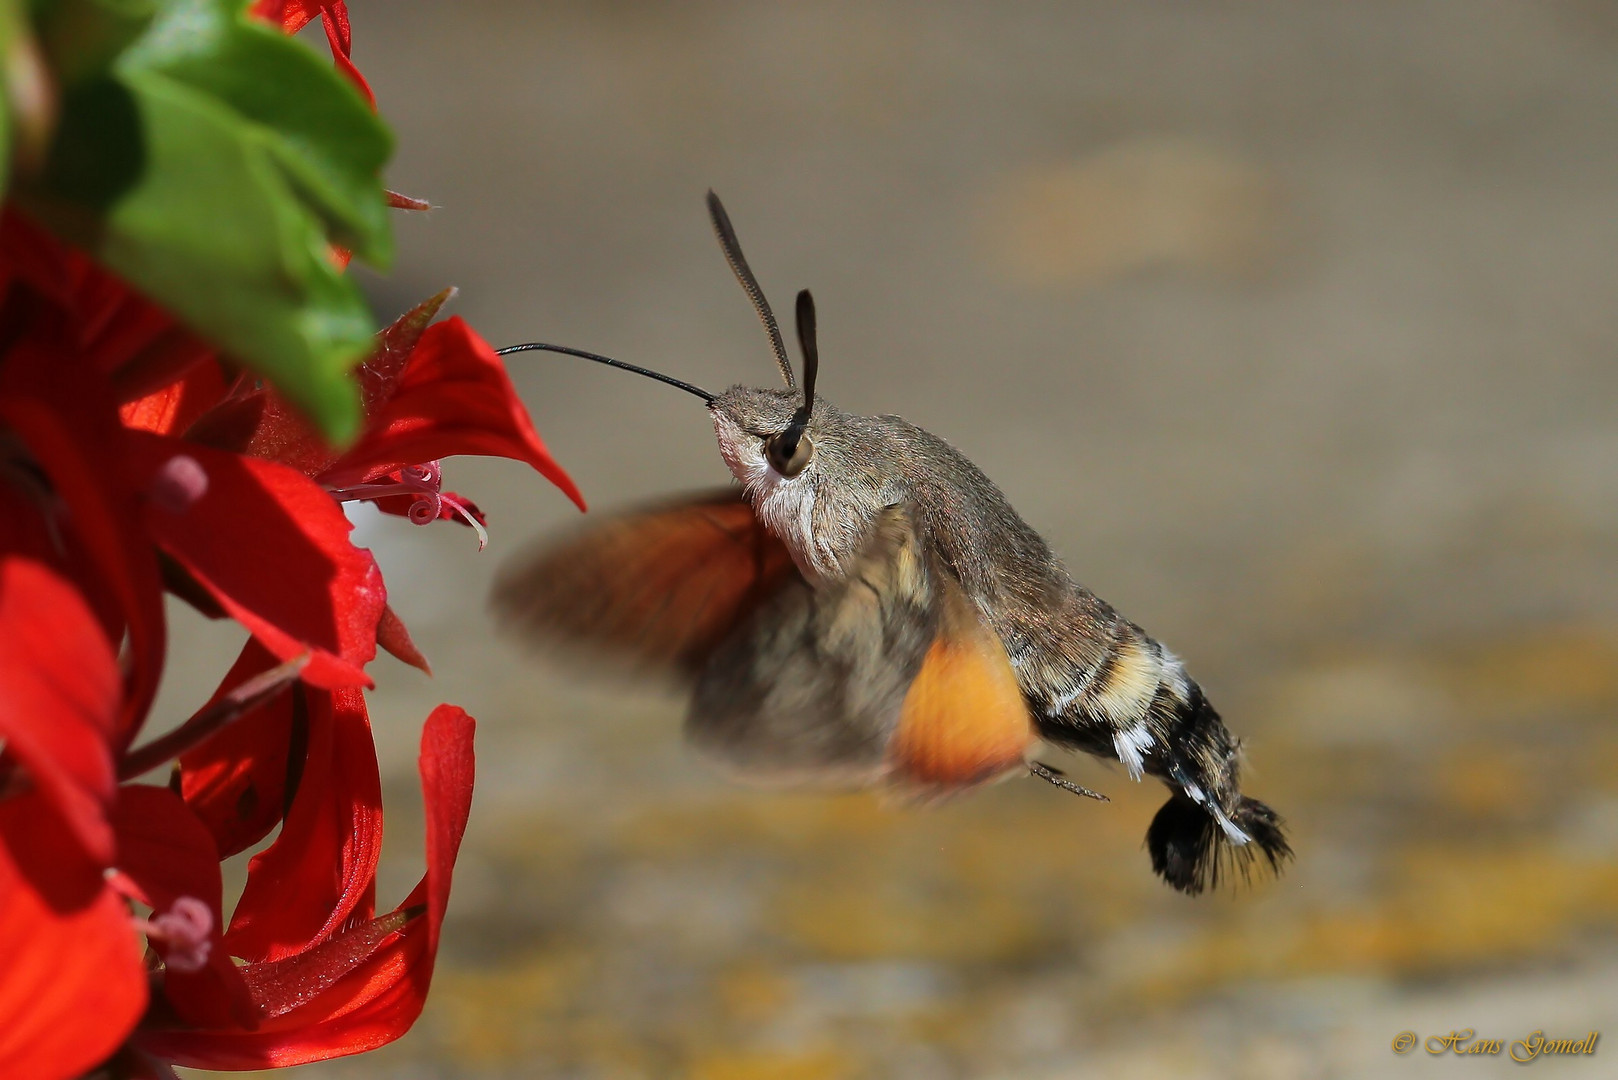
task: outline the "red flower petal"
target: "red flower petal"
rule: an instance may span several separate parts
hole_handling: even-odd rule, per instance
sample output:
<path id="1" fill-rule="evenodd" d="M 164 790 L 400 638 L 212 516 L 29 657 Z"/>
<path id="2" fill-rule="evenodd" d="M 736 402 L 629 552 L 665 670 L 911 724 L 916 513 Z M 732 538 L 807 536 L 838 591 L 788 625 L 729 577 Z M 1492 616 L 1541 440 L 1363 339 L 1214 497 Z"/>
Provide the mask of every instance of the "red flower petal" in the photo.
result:
<path id="1" fill-rule="evenodd" d="M 222 941 L 222 888 L 219 858 L 210 833 L 180 799 L 166 788 L 132 784 L 121 787 L 114 819 L 118 835 L 118 868 L 138 890 L 138 898 L 159 913 L 169 910 L 181 897 L 192 897 L 206 905 L 215 921 L 210 934 L 212 945 L 205 970 L 189 973 L 168 969 L 164 975 L 165 998 L 179 1016 L 190 1023 L 217 1025 L 253 1019 L 247 988 Z M 163 943 L 153 943 L 161 955 L 165 952 Z"/>
<path id="2" fill-rule="evenodd" d="M 379 646 L 401 661 L 417 668 L 428 675 L 432 674 L 428 660 L 415 645 L 405 625 L 389 605 L 385 608 L 378 626 L 377 637 Z"/>
<path id="3" fill-rule="evenodd" d="M 375 96 L 368 83 L 351 60 L 351 45 L 349 21 L 345 3 L 334 3 L 327 6 L 323 13 L 325 30 L 332 52 L 334 64 L 356 87 L 375 112 L 376 108 Z"/>
<path id="4" fill-rule="evenodd" d="M 378 344 L 375 352 L 356 370 L 369 428 L 399 388 L 400 380 L 426 330 L 440 311 L 458 293 L 454 287 L 448 287 L 413 306 L 377 334 Z"/>
<path id="5" fill-rule="evenodd" d="M 496 352 L 458 316 L 426 328 L 405 366 L 395 391 L 370 422 L 365 438 L 325 475 L 326 482 L 337 487 L 367 481 L 404 467 L 460 454 L 504 457 L 529 463 L 583 509 L 584 503 L 574 484 L 545 449 Z"/>
<path id="6" fill-rule="evenodd" d="M 277 841 L 251 860 L 247 884 L 233 916 L 226 942 L 231 954 L 254 962 L 275 961 L 303 951 L 337 932 L 353 918 L 369 920 L 374 912 L 374 877 L 382 839 L 381 784 L 371 730 L 362 694 L 351 688 L 330 693 L 298 687 L 308 701 L 308 749 L 292 803 Z"/>
<path id="7" fill-rule="evenodd" d="M 121 787 L 113 818 L 118 832 L 117 868 L 139 889 L 138 899 L 157 910 L 167 909 L 179 897 L 190 896 L 203 901 L 217 914 L 222 902 L 222 885 L 217 853 L 210 833 L 176 794 L 166 788 L 130 783 Z"/>
<path id="8" fill-rule="evenodd" d="M 232 404 L 231 408 L 244 419 L 251 415 L 253 426 L 239 449 L 250 456 L 278 462 L 311 477 L 317 477 L 341 456 L 297 410 L 271 391 L 266 390 Z"/>
<path id="9" fill-rule="evenodd" d="M 351 31 L 345 0 L 319 0 L 318 4 L 325 24 L 327 36 L 334 53 L 346 57 L 352 52 Z"/>
<path id="10" fill-rule="evenodd" d="M 288 6 L 301 10 L 301 4 L 289 4 L 289 0 L 253 0 L 248 9 L 250 15 L 263 19 L 274 24 L 282 24 L 288 17 Z M 309 15 L 295 25 L 283 26 L 287 33 L 293 33 L 314 16 Z"/>
<path id="11" fill-rule="evenodd" d="M 233 722 L 181 757 L 181 792 L 188 806 L 213 836 L 219 858 L 239 853 L 264 838 L 282 818 L 289 748 L 294 736 L 294 711 L 303 709 L 294 693 L 283 693 Z M 249 679 L 275 667 L 278 659 L 256 640 L 249 641 L 209 703 L 217 701 Z"/>
<path id="12" fill-rule="evenodd" d="M 286 959 L 275 965 L 251 965 L 243 972 L 263 1003 L 277 1003 L 258 1031 L 195 1031 L 154 1029 L 140 1033 L 140 1045 L 176 1063 L 200 1068 L 239 1069 L 284 1067 L 365 1051 L 394 1040 L 411 1026 L 421 1010 L 431 977 L 455 860 L 469 814 L 473 779 L 473 720 L 462 710 L 445 704 L 434 711 L 424 728 L 420 764 L 427 821 L 427 873 L 408 899 L 390 916 L 335 938 L 304 955 L 308 960 Z M 323 976 L 341 972 L 333 983 Z"/>
<path id="13" fill-rule="evenodd" d="M 119 410 L 124 426 L 160 434 L 184 434 L 188 428 L 219 402 L 227 388 L 217 363 L 206 363 L 190 368 L 183 377 L 152 393 L 123 405 Z"/>
<path id="14" fill-rule="evenodd" d="M 427 936 L 430 952 L 435 953 L 442 919 L 447 907 L 454 866 L 469 817 L 475 778 L 475 720 L 459 707 L 447 704 L 438 706 L 429 717 L 424 728 L 418 765 L 422 780 L 424 805 L 427 818 L 426 845 L 427 874 L 401 908 L 426 900 L 427 908 Z"/>
<path id="15" fill-rule="evenodd" d="M 295 34 L 316 17 L 322 16 L 324 8 L 331 7 L 334 0 L 254 0 L 249 9 L 253 15 L 281 25 L 286 34 Z"/>
<path id="16" fill-rule="evenodd" d="M 15 282 L 27 283 L 64 308 L 72 311 L 78 284 L 90 262 L 86 256 L 61 243 L 50 233 L 8 205 L 0 217 L 0 289 L 8 288 Z"/>
<path id="17" fill-rule="evenodd" d="M 162 669 L 166 645 L 162 592 L 156 557 L 147 538 L 138 527 L 139 507 L 127 468 L 123 431 L 103 376 L 79 362 L 59 328 L 45 320 L 12 347 L 0 369 L 0 418 L 23 440 L 65 508 L 62 521 L 82 547 L 92 568 L 93 581 L 79 581 L 97 611 L 107 611 L 95 593 L 110 600 L 123 625 L 108 626 L 110 640 L 120 640 L 127 629 L 132 662 L 114 750 L 121 750 L 134 735 L 152 701 Z"/>
<path id="18" fill-rule="evenodd" d="M 65 820 L 86 853 L 99 867 L 111 863 L 114 836 L 107 817 L 115 788 L 114 771 L 109 745 L 118 718 L 120 679 L 115 656 L 100 627 L 76 589 L 41 564 L 9 555 L 0 562 L 0 703 L 0 740 L 24 764 L 40 790 Z"/>
<path id="19" fill-rule="evenodd" d="M 135 466 L 151 486 L 179 458 L 190 457 L 205 476 L 204 491 L 187 506 L 148 505 L 145 520 L 152 535 L 235 619 L 244 625 L 281 661 L 309 652 L 313 653 L 303 681 L 324 688 L 371 684 L 361 669 L 375 656 L 375 630 L 386 598 L 381 576 L 371 552 L 354 547 L 348 536 L 353 525 L 319 485 L 291 469 L 276 464 L 131 431 L 128 444 Z"/>
<path id="20" fill-rule="evenodd" d="M 388 189 L 385 194 L 389 207 L 399 209 L 413 211 L 427 211 L 433 208 L 429 200 L 409 196 Z"/>
<path id="21" fill-rule="evenodd" d="M 306 1004 L 357 970 L 375 955 L 380 946 L 422 913 L 420 909 L 413 912 L 393 912 L 342 931 L 303 952 L 272 962 L 247 965 L 242 972 L 251 985 L 261 1016 L 268 1020 L 276 1019 Z"/>
<path id="22" fill-rule="evenodd" d="M 342 457 L 297 410 L 267 390 L 227 403 L 214 411 L 190 436 L 204 444 L 278 462 L 318 478 Z M 454 290 L 446 289 L 410 309 L 376 335 L 375 351 L 354 373 L 367 417 L 374 416 L 395 391 L 400 375 L 423 332 Z"/>
<path id="23" fill-rule="evenodd" d="M 18 279 L 47 297 L 68 316 L 73 343 L 92 365 L 115 376 L 120 401 L 134 399 L 171 381 L 183 371 L 211 354 L 211 348 L 182 327 L 170 313 L 139 294 L 122 280 L 14 210 L 7 210 L 0 219 L 0 283 Z"/>
<path id="24" fill-rule="evenodd" d="M 0 1076 L 52 1080 L 77 1077 L 109 1055 L 122 1043 L 146 1007 L 147 982 L 139 944 L 123 901 L 103 881 L 100 866 L 72 855 L 72 841 L 38 792 L 0 800 L 0 998 Z"/>
<path id="25" fill-rule="evenodd" d="M 348 15 L 345 2 L 328 0 L 256 0 L 249 10 L 255 15 L 273 22 L 279 22 L 287 34 L 296 33 L 317 15 L 323 16 L 326 33 L 336 65 L 357 87 L 375 110 L 374 94 L 350 60 L 351 46 L 351 35 Z"/>

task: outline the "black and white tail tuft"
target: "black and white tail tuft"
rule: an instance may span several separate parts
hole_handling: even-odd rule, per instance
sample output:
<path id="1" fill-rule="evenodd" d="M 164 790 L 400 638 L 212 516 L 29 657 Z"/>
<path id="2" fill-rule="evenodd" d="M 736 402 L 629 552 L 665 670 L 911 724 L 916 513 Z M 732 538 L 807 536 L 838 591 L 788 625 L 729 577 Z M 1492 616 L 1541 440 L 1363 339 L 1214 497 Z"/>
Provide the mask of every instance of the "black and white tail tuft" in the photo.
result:
<path id="1" fill-rule="evenodd" d="M 1229 819 L 1249 840 L 1238 845 L 1210 811 L 1182 793 L 1175 793 L 1155 816 L 1146 837 L 1154 871 L 1176 889 L 1194 896 L 1230 877 L 1232 869 L 1248 880 L 1258 857 L 1262 856 L 1271 872 L 1277 872 L 1293 854 L 1284 834 L 1282 820 L 1269 806 L 1253 798 L 1241 797 Z"/>

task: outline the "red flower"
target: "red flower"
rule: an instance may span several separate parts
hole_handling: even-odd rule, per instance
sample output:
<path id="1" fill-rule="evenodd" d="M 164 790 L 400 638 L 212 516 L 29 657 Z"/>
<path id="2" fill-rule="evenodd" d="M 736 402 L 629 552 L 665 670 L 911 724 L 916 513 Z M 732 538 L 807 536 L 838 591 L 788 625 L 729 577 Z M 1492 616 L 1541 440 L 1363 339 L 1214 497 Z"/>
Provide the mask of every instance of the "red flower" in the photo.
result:
<path id="1" fill-rule="evenodd" d="M 31 287 L 63 314 L 74 349 L 109 376 L 120 401 L 147 393 L 167 384 L 211 354 L 213 349 L 180 326 L 172 316 L 133 292 L 122 281 L 79 252 L 60 243 L 43 229 L 9 208 L 0 213 L 0 294 L 16 282 Z"/>
<path id="2" fill-rule="evenodd" d="M 111 645 L 75 588 L 38 561 L 12 555 L 0 560 L 0 702 L 0 740 L 7 760 L 21 766 L 71 832 L 78 847 L 92 860 L 106 863 L 113 854 L 112 828 L 107 819 L 116 784 L 111 747 L 120 706 L 119 673 Z"/>
<path id="3" fill-rule="evenodd" d="M 213 1068 L 274 1068 L 378 1047 L 407 1030 L 423 1007 L 471 794 L 473 720 L 457 708 L 440 705 L 424 726 L 420 764 L 427 818 L 427 874 L 398 908 L 376 915 L 376 870 L 382 835 L 381 783 L 361 686 L 378 645 L 426 669 L 387 596 L 371 553 L 354 547 L 341 501 L 365 500 L 420 523 L 449 517 L 484 531 L 478 507 L 442 487 L 441 458 L 457 454 L 500 455 L 529 463 L 583 506 L 575 487 L 544 449 L 495 352 L 459 319 L 429 326 L 448 291 L 413 309 L 380 335 L 375 355 L 356 372 L 368 418 L 364 438 L 343 452 L 330 448 L 278 397 L 106 270 L 8 208 L 0 212 L 0 499 L 0 824 L 0 1075 L 65 1080 L 97 1067 L 118 1076 L 172 1076 L 166 1061 Z M 236 619 L 252 636 L 216 695 L 185 723 L 136 747 L 166 661 L 165 588 L 209 616 Z M 291 33 L 320 15 L 337 65 L 369 99 L 371 91 L 353 65 L 346 5 L 324 0 L 255 0 L 251 10 Z M 218 860 L 258 843 L 279 824 L 280 836 L 251 860 L 244 892 L 227 921 Z M 179 759 L 171 788 L 120 783 Z M 390 206 L 421 210 L 427 203 L 388 192 Z"/>
<path id="4" fill-rule="evenodd" d="M 186 749 L 180 757 L 182 796 L 213 837 L 221 859 L 239 853 L 261 840 L 280 822 L 285 808 L 290 752 L 294 737 L 295 715 L 306 707 L 295 695 L 283 693 L 241 716 L 207 739 Z M 256 641 L 249 641 L 209 704 L 213 705 L 276 666 L 275 657 Z"/>
<path id="5" fill-rule="evenodd" d="M 505 457 L 530 464 L 584 509 L 582 495 L 544 447 L 496 352 L 459 317 L 428 325 L 453 290 L 445 290 L 405 313 L 379 335 L 377 352 L 357 370 L 367 422 L 360 440 L 346 452 L 333 451 L 296 411 L 265 389 L 225 401 L 201 419 L 190 434 L 194 440 L 291 465 L 316 480 L 340 501 L 373 501 L 384 511 L 407 516 L 416 524 L 458 519 L 483 533 L 484 516 L 468 498 L 442 490 L 441 458 L 462 454 Z"/>
<path id="6" fill-rule="evenodd" d="M 116 791 L 110 744 L 119 711 L 119 676 L 113 652 L 93 614 L 68 582 L 38 562 L 13 555 L 0 562 L 0 728 L 7 761 L 28 771 L 4 770 L 12 790 L 0 782 L 0 956 L 4 957 L 0 987 L 0 1075 L 33 1077 L 78 1074 L 110 1053 L 139 1016 L 146 1002 L 145 973 L 124 905 L 105 885 L 101 870 L 113 858 L 115 843 L 110 814 Z"/>
<path id="7" fill-rule="evenodd" d="M 125 747 L 152 700 L 162 663 L 164 623 L 160 600 L 159 553 L 168 560 L 169 574 L 245 625 L 283 661 L 309 651 L 314 657 L 304 677 L 321 686 L 369 684 L 362 668 L 375 654 L 375 631 L 386 599 L 379 572 L 369 551 L 355 548 L 347 537 L 352 526 L 319 485 L 285 467 L 121 427 L 105 377 L 84 365 L 46 320 L 13 346 L 0 373 L 0 420 L 9 425 L 49 485 L 36 501 L 46 535 L 69 536 L 91 564 L 75 575 L 93 598 L 104 597 L 106 626 L 114 640 L 128 630 L 135 662 L 118 744 Z"/>
<path id="8" fill-rule="evenodd" d="M 351 35 L 346 3 L 338 0 L 255 0 L 250 9 L 253 15 L 281 25 L 287 34 L 295 33 L 318 15 L 322 20 L 335 65 L 355 84 L 375 110 L 375 97 L 368 84 L 351 61 Z"/>
<path id="9" fill-rule="evenodd" d="M 106 885 L 100 865 L 76 851 L 61 822 L 37 791 L 0 800 L 0 953 L 5 959 L 0 983 L 0 1075 L 52 1080 L 80 1075 L 113 1052 L 143 1012 L 147 998 L 146 973 L 125 902 Z"/>
<path id="10" fill-rule="evenodd" d="M 406 516 L 416 524 L 458 519 L 478 531 L 481 548 L 487 539 L 484 516 L 474 503 L 460 495 L 442 491 L 440 459 L 460 453 L 505 457 L 529 463 L 584 510 L 583 496 L 545 450 L 495 351 L 458 317 L 428 327 L 408 354 L 397 377 L 376 380 L 381 383 L 362 441 L 323 471 L 319 478 L 338 498 L 374 501 L 383 511 Z"/>
<path id="11" fill-rule="evenodd" d="M 0 439 L 0 481 L 10 488 L 6 519 L 0 530 L 10 550 L 29 553 L 72 580 L 89 602 L 110 642 L 129 638 L 130 662 L 114 742 L 119 749 L 128 744 L 156 693 L 165 653 L 165 626 L 158 561 L 150 543 L 134 525 L 140 515 L 141 496 L 128 471 L 120 425 L 108 376 L 77 348 L 76 326 L 29 288 L 13 287 L 14 307 L 28 305 L 7 326 L 17 337 L 0 360 L 0 430 L 10 429 Z"/>
<path id="12" fill-rule="evenodd" d="M 352 525 L 319 485 L 284 466 L 155 435 L 129 431 L 124 446 L 137 480 L 149 494 L 143 519 L 153 540 L 229 615 L 248 628 L 281 661 L 309 652 L 314 656 L 303 678 L 319 687 L 370 684 L 362 669 L 375 655 L 375 632 L 386 599 L 381 575 L 369 551 L 353 547 L 349 537 Z"/>
<path id="13" fill-rule="evenodd" d="M 114 1052 L 239 1067 L 313 1060 L 376 1046 L 405 1031 L 422 1008 L 471 785 L 470 718 L 449 706 L 434 712 L 424 737 L 423 775 L 430 814 L 428 876 L 402 906 L 374 916 L 375 867 L 381 832 L 380 786 L 368 720 L 357 688 L 378 641 L 425 667 L 386 600 L 374 559 L 349 541 L 350 524 L 325 483 L 265 457 L 278 446 L 289 459 L 364 485 L 383 485 L 394 453 L 506 452 L 568 482 L 541 445 L 491 351 L 462 325 L 422 332 L 432 312 L 422 308 L 385 334 L 377 358 L 360 375 L 373 411 L 372 438 L 342 456 L 328 450 L 262 390 L 231 397 L 212 359 L 192 363 L 175 382 L 119 407 L 112 377 L 130 364 L 110 338 L 86 331 L 85 323 L 138 311 L 142 301 L 99 280 L 92 266 L 55 303 L 15 267 L 5 315 L 12 340 L 0 359 L 0 477 L 11 512 L 0 521 L 0 695 L 20 707 L 0 712 L 0 1008 L 0 1075 L 75 1076 Z M 163 583 L 209 613 L 233 616 L 254 635 L 214 702 L 177 731 L 131 752 L 163 663 Z M 279 840 L 253 861 L 247 890 L 228 925 L 222 916 L 218 858 L 257 841 L 281 820 L 289 774 L 298 777 Z M 256 400 L 262 407 L 243 455 L 208 443 L 222 422 Z M 114 783 L 182 753 L 181 798 L 164 789 Z M 151 1008 L 138 937 L 145 935 L 159 965 Z M 122 678 L 110 642 L 128 641 L 128 674 Z M 260 699 L 302 672 L 296 691 Z M 128 901 L 150 905 L 151 915 L 133 919 Z M 144 1012 L 133 1048 L 120 1046 Z M 70 252 L 54 266 L 76 268 Z"/>
<path id="14" fill-rule="evenodd" d="M 135 931 L 143 931 L 172 971 L 197 970 L 209 964 L 226 979 L 234 971 L 224 950 L 211 950 L 221 937 L 216 911 L 220 900 L 218 857 L 212 838 L 178 797 L 164 789 L 136 786 L 117 788 L 109 741 L 118 713 L 118 673 L 111 649 L 89 609 L 66 581 L 34 560 L 11 555 L 0 562 L 0 695 L 7 753 L 28 771 L 12 775 L 0 805 L 0 952 L 7 960 L 0 983 L 0 1076 L 75 1076 L 113 1052 L 147 1004 L 147 973 Z M 124 896 L 133 896 L 154 907 L 154 917 L 132 921 Z"/>
<path id="15" fill-rule="evenodd" d="M 427 819 L 425 876 L 407 898 L 386 916 L 374 917 L 375 863 L 381 835 L 374 754 L 362 700 L 357 693 L 309 691 L 310 753 L 282 838 L 254 860 L 247 886 L 223 941 L 227 949 L 250 962 L 234 968 L 246 985 L 250 1006 L 247 1018 L 231 1016 L 216 1007 L 220 983 L 212 993 L 194 993 L 214 971 L 192 976 L 166 976 L 164 999 L 135 1036 L 138 1047 L 163 1059 L 194 1067 L 228 1069 L 281 1067 L 359 1052 L 387 1043 L 409 1028 L 422 1008 L 432 972 L 454 864 L 468 815 L 473 781 L 473 720 L 454 706 L 441 706 L 430 715 L 422 735 L 420 767 Z"/>
<path id="16" fill-rule="evenodd" d="M 375 865 L 382 835 L 375 758 L 358 692 L 344 691 L 311 741 L 308 768 L 282 838 L 256 859 L 229 933 L 222 934 L 220 875 L 214 838 L 184 803 L 167 789 L 131 784 L 119 789 L 114 819 L 118 850 L 113 874 L 73 849 L 61 822 L 34 791 L 0 801 L 0 941 L 8 962 L 0 988 L 0 1075 L 50 1079 L 76 1076 L 113 1053 L 134 1026 L 133 1046 L 155 1058 L 198 1067 L 241 1069 L 299 1064 L 375 1048 L 406 1032 L 419 1014 L 429 985 L 455 861 L 469 812 L 474 768 L 472 718 L 450 705 L 433 710 L 423 731 L 420 765 L 427 818 L 427 873 L 408 897 L 389 914 L 374 918 Z M 161 962 L 150 1007 L 136 932 L 145 933 Z M 150 905 L 152 917 L 131 919 L 124 897 Z"/>
<path id="17" fill-rule="evenodd" d="M 110 791 L 110 768 L 93 769 L 101 829 L 116 838 L 111 859 L 91 856 L 69 835 L 69 820 L 44 790 L 14 792 L 0 801 L 0 947 L 8 961 L 0 985 L 0 1076 L 75 1077 L 114 1052 L 144 1012 L 133 1043 L 142 1052 L 179 1063 L 218 1068 L 270 1067 L 322 1059 L 378 1046 L 405 1032 L 419 1013 L 429 984 L 454 862 L 471 803 L 473 721 L 462 710 L 443 705 L 429 717 L 422 739 L 421 769 L 427 818 L 427 875 L 400 906 L 378 919 L 374 915 L 375 870 L 382 837 L 380 783 L 364 700 L 352 689 L 328 692 L 300 685 L 240 719 L 243 725 L 289 701 L 307 731 L 298 784 L 280 837 L 251 863 L 248 884 L 225 933 L 218 859 L 231 837 L 216 832 L 185 803 L 168 790 L 134 784 Z M 106 763 L 106 746 L 92 737 L 109 726 L 117 699 L 104 691 L 117 683 L 111 655 L 87 609 L 66 584 L 27 560 L 9 559 L 0 571 L 0 628 L 32 631 L 81 650 L 76 681 L 33 663 L 9 671 L 3 688 L 37 709 L 41 728 L 72 709 L 68 731 L 83 729 L 76 716 L 91 712 L 91 759 Z M 150 1008 L 136 932 L 145 934 L 162 963 Z M 230 744 L 238 729 L 226 726 L 186 758 L 206 760 L 217 744 Z M 152 917 L 131 919 L 125 897 L 150 905 Z M 50 776 L 28 754 L 31 775 Z"/>

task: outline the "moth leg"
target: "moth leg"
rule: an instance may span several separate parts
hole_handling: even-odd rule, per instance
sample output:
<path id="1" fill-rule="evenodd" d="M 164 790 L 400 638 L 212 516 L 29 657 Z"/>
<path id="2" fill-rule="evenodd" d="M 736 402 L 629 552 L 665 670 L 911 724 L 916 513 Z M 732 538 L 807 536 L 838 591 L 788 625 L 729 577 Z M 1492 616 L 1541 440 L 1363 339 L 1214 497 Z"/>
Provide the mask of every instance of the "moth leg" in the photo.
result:
<path id="1" fill-rule="evenodd" d="M 1077 795 L 1091 798 L 1103 802 L 1110 802 L 1109 797 L 1083 787 L 1067 779 L 1062 771 L 1039 762 L 1029 762 L 1029 770 L 1032 775 L 1048 782 L 1057 787 Z"/>

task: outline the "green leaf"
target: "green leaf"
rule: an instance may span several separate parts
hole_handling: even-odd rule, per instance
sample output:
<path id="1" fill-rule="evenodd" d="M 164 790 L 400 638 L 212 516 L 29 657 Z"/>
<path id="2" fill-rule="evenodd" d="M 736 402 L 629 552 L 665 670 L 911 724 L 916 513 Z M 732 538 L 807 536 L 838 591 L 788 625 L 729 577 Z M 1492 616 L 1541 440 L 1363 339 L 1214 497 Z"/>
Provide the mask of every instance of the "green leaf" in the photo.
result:
<path id="1" fill-rule="evenodd" d="M 379 170 L 391 153 L 391 139 L 355 86 L 337 74 L 329 61 L 260 21 L 197 17 L 220 6 L 215 0 L 182 0 L 170 17 L 187 32 L 147 34 L 118 61 L 119 70 L 156 73 L 218 99 L 246 119 L 273 129 L 278 137 L 265 145 L 302 195 L 325 219 L 334 239 L 368 262 L 384 266 L 391 259 L 391 239 L 386 202 L 376 200 Z M 332 108 L 332 88 L 347 98 L 344 108 Z"/>
<path id="2" fill-rule="evenodd" d="M 243 16 L 233 0 L 157 0 L 157 15 L 104 72 L 65 92 L 62 118 L 42 181 L 24 195 L 27 208 L 246 365 L 267 377 L 337 442 L 356 434 L 361 414 L 349 369 L 373 348 L 373 321 L 358 289 L 331 261 L 327 244 L 337 241 L 375 264 L 390 258 L 391 241 L 380 171 L 391 149 L 389 134 L 353 87 L 307 47 Z M 64 5 L 132 10 L 137 0 L 61 0 Z"/>
<path id="3" fill-rule="evenodd" d="M 156 12 L 155 0 L 49 0 L 39 5 L 35 18 L 35 28 L 42 49 L 59 83 L 68 88 L 106 73 L 114 60 L 149 26 Z"/>

